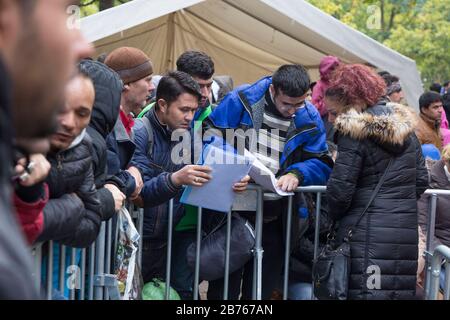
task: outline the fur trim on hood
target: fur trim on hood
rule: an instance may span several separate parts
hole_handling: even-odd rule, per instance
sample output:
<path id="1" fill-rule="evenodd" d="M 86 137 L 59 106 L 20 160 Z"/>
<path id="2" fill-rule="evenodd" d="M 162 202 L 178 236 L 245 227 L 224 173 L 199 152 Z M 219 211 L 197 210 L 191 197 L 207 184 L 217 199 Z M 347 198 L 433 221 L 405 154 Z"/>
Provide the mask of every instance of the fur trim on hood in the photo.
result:
<path id="1" fill-rule="evenodd" d="M 347 135 L 357 140 L 362 140 L 369 139 L 382 146 L 395 147 L 402 147 L 409 136 L 413 133 L 417 123 L 417 117 L 409 107 L 393 103 L 378 104 L 360 113 L 353 108 L 337 117 L 335 123 L 335 127 L 338 132 L 343 135 Z"/>

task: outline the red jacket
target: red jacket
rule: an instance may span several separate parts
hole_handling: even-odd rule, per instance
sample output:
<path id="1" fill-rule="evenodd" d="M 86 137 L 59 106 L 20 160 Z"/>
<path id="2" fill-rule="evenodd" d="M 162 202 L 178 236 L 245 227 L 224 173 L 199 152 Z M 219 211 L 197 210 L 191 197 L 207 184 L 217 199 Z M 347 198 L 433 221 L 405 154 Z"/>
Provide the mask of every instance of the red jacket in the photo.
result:
<path id="1" fill-rule="evenodd" d="M 43 230 L 44 219 L 43 216 L 43 210 L 49 198 L 49 193 L 47 184 L 44 184 L 45 196 L 34 203 L 30 203 L 22 201 L 15 193 L 13 197 L 14 205 L 16 209 L 20 224 L 29 243 L 32 244 Z"/>

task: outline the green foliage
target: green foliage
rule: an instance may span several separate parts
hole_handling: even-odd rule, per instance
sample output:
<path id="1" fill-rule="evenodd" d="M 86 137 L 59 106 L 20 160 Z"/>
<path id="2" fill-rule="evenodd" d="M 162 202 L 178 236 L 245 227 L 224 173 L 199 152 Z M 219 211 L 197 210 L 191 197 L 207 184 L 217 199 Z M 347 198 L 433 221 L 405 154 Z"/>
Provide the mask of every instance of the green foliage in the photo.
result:
<path id="1" fill-rule="evenodd" d="M 450 79 L 450 54 L 448 36 L 450 32 L 450 13 L 448 0 L 366 0 L 362 1 L 354 0 L 309 0 L 310 3 L 343 22 L 395 50 L 415 60 L 417 64 L 426 87 L 432 82 L 443 82 Z"/>
<path id="2" fill-rule="evenodd" d="M 82 17 L 84 17 L 98 12 L 100 7 L 100 2 L 105 1 L 103 0 L 82 0 L 80 1 L 81 13 Z M 116 6 L 132 0 L 114 0 L 113 5 L 114 6 Z"/>

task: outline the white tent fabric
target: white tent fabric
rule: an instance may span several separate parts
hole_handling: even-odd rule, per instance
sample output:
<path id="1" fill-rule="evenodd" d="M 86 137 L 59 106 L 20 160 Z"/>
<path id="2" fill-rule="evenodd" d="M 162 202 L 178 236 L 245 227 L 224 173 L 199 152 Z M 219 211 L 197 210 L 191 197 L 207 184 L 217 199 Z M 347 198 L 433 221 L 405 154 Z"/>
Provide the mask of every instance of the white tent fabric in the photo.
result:
<path id="1" fill-rule="evenodd" d="M 349 27 L 302 0 L 135 0 L 120 6 L 81 19 L 81 27 L 85 36 L 94 43 L 98 54 L 111 51 L 119 46 L 132 46 L 140 48 L 148 54 L 154 64 L 155 72 L 162 73 L 175 68 L 175 61 L 182 52 L 189 49 L 202 50 L 211 56 L 215 63 L 216 74 L 227 74 L 233 77 L 235 84 L 251 83 L 263 76 L 270 74 L 284 63 L 300 63 L 308 68 L 313 79 L 318 79 L 318 66 L 322 58 L 327 55 L 334 55 L 348 63 L 370 63 L 382 70 L 386 70 L 400 77 L 408 104 L 418 108 L 418 99 L 423 90 L 421 81 L 414 61 L 386 47 L 363 34 Z"/>

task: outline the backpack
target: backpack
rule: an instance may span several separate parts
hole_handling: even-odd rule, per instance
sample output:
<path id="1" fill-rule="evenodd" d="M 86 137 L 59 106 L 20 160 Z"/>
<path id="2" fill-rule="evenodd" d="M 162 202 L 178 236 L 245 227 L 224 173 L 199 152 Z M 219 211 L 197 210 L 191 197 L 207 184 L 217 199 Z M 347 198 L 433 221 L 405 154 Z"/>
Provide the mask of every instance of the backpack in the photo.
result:
<path id="1" fill-rule="evenodd" d="M 148 118 L 149 117 L 144 116 L 143 117 L 135 119 L 136 124 L 137 123 L 141 123 L 146 130 L 148 137 L 148 147 L 147 156 L 150 157 L 151 157 L 154 142 L 153 129 Z"/>

